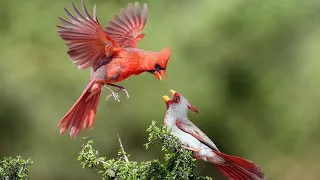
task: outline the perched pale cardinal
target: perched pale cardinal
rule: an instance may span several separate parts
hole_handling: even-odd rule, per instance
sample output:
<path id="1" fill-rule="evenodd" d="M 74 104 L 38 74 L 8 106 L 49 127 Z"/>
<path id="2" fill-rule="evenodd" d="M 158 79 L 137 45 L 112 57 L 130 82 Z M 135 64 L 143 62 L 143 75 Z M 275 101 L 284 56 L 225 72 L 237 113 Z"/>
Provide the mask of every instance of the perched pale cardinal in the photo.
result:
<path id="1" fill-rule="evenodd" d="M 170 90 L 174 96 L 171 99 L 167 96 L 163 96 L 167 106 L 167 111 L 165 116 L 164 123 L 171 131 L 172 135 L 176 136 L 182 143 L 184 148 L 191 150 L 194 154 L 195 158 L 204 160 L 209 162 L 215 165 L 227 177 L 232 180 L 262 180 L 266 179 L 263 173 L 259 167 L 250 161 L 245 159 L 233 156 L 228 155 L 220 152 L 214 143 L 194 124 L 188 119 L 188 109 L 194 112 L 199 113 L 199 112 L 189 101 L 174 90 Z"/>
<path id="2" fill-rule="evenodd" d="M 159 52 L 154 52 L 142 50 L 137 48 L 138 43 L 144 36 L 142 31 L 147 21 L 148 9 L 146 3 L 141 7 L 138 2 L 133 4 L 129 3 L 126 10 L 122 9 L 119 16 L 114 16 L 113 20 L 109 21 L 109 25 L 103 29 L 98 20 L 96 14 L 96 5 L 93 9 L 93 14 L 91 17 L 82 0 L 83 15 L 72 2 L 72 6 L 76 16 L 70 14 L 66 7 L 64 10 L 68 20 L 58 17 L 63 25 L 57 25 L 59 35 L 66 43 L 68 56 L 79 69 L 84 70 L 91 67 L 91 75 L 88 83 L 83 93 L 74 105 L 62 119 L 58 125 L 61 129 L 59 134 L 64 134 L 71 125 L 70 136 L 73 138 L 78 135 L 82 128 L 93 127 L 94 121 L 99 100 L 103 86 L 109 90 L 116 101 L 120 102 L 119 95 L 119 91 L 124 91 L 129 98 L 128 93 L 125 88 L 113 83 L 122 81 L 132 75 L 137 75 L 143 72 L 149 72 L 153 74 L 160 80 L 165 76 L 166 67 L 171 53 L 170 47 L 168 47 Z M 108 86 L 113 86 L 119 88 L 117 92 L 112 91 Z"/>

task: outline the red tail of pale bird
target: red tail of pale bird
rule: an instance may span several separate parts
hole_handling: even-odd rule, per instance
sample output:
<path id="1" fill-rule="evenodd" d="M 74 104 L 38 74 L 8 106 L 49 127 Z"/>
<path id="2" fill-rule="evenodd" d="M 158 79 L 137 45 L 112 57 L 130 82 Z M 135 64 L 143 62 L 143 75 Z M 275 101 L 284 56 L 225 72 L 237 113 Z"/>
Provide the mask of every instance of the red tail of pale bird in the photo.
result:
<path id="1" fill-rule="evenodd" d="M 250 161 L 245 159 L 233 156 L 228 155 L 217 151 L 214 151 L 215 154 L 221 157 L 224 161 L 223 163 L 218 163 L 214 160 L 217 158 L 210 159 L 209 157 L 208 161 L 215 165 L 225 176 L 232 180 L 256 180 L 265 179 L 264 175 L 259 166 L 256 165 Z"/>

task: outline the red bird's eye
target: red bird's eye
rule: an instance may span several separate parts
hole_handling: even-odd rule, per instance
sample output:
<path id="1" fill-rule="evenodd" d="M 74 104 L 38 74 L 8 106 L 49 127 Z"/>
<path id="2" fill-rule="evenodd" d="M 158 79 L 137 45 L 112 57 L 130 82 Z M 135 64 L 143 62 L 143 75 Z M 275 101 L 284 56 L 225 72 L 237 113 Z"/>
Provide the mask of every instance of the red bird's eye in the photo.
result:
<path id="1" fill-rule="evenodd" d="M 174 99 L 175 102 L 179 102 L 180 98 L 177 96 L 175 96 Z"/>

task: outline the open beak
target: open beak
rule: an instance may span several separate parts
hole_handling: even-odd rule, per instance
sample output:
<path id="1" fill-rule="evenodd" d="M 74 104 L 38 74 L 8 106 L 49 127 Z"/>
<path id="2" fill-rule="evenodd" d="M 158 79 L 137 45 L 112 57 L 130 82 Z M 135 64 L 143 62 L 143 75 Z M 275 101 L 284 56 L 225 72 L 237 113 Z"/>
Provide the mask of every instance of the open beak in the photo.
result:
<path id="1" fill-rule="evenodd" d="M 161 82 L 162 80 L 161 74 L 157 71 L 153 72 L 153 73 L 157 78 L 157 80 L 158 78 Z"/>
<path id="2" fill-rule="evenodd" d="M 166 94 L 164 97 L 163 95 L 163 100 L 167 103 L 170 99 Z"/>
<path id="3" fill-rule="evenodd" d="M 164 80 L 166 78 L 166 74 L 165 70 L 159 70 L 161 71 L 156 71 L 152 73 L 157 77 L 157 80 L 158 78 L 161 82 L 163 77 Z"/>
<path id="4" fill-rule="evenodd" d="M 162 79 L 166 79 L 166 72 L 167 71 L 163 70 L 158 71 L 160 72 L 160 75 L 164 78 Z"/>
<path id="5" fill-rule="evenodd" d="M 163 100 L 167 103 L 171 100 L 166 94 L 164 97 L 163 95 Z M 170 90 L 170 91 L 172 94 L 173 95 L 177 92 L 173 90 Z"/>
<path id="6" fill-rule="evenodd" d="M 194 112 L 197 113 L 199 113 L 199 110 L 193 106 L 193 105 L 189 103 L 188 108 L 189 109 Z"/>

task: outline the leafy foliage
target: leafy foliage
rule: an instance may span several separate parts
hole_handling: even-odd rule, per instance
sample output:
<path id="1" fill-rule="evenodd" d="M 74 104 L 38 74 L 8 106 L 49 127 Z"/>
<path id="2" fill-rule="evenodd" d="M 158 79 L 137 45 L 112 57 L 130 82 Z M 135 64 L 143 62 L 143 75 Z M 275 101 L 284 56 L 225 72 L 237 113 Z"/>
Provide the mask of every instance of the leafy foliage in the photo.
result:
<path id="1" fill-rule="evenodd" d="M 128 160 L 129 155 L 124 150 L 121 142 L 119 138 L 121 148 L 118 153 L 119 157 L 115 159 L 106 160 L 106 157 L 100 157 L 98 151 L 93 148 L 93 140 L 89 140 L 83 147 L 78 158 L 81 163 L 83 168 L 95 169 L 99 173 L 101 174 L 103 180 L 112 179 L 130 179 L 134 180 L 139 179 L 145 180 L 146 179 L 150 180 L 163 179 L 199 179 L 208 180 L 212 178 L 208 177 L 197 177 L 193 174 L 193 170 L 195 167 L 195 160 L 191 151 L 186 150 L 181 147 L 181 144 L 178 139 L 171 135 L 169 130 L 164 126 L 157 127 L 155 122 L 153 121 L 151 125 L 147 130 L 149 133 L 148 141 L 145 145 L 147 150 L 150 144 L 158 143 L 162 143 L 162 151 L 165 151 L 164 163 L 162 163 L 156 159 L 150 161 L 139 163 Z"/>
<path id="2" fill-rule="evenodd" d="M 22 159 L 19 155 L 15 158 L 9 157 L 5 157 L 3 161 L 0 161 L 0 180 L 15 180 L 26 179 L 26 178 L 28 175 L 29 169 L 31 165 L 33 162 L 31 158 L 30 158 L 26 160 Z"/>

